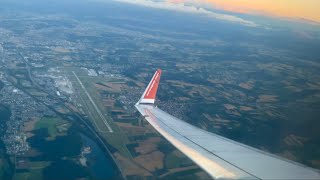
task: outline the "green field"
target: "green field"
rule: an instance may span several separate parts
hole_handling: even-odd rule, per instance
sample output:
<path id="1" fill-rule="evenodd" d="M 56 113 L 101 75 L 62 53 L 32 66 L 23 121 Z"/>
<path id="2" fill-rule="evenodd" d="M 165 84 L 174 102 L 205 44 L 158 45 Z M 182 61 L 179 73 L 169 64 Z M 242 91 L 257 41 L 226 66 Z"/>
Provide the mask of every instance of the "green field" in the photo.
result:
<path id="1" fill-rule="evenodd" d="M 172 152 L 166 156 L 165 161 L 165 167 L 169 169 L 172 168 L 176 168 L 180 166 L 181 162 L 180 163 L 181 159 L 182 158 L 180 158 L 173 153 L 175 152 Z"/>
<path id="2" fill-rule="evenodd" d="M 9 163 L 7 159 L 5 157 L 1 157 L 0 160 L 0 179 L 9 177 L 8 174 L 11 170 L 10 168 L 11 168 Z"/>
<path id="3" fill-rule="evenodd" d="M 29 166 L 28 171 L 19 173 L 15 173 L 13 180 L 37 180 L 44 179 L 41 177 L 43 177 L 42 173 L 43 169 L 50 165 L 50 162 L 42 161 L 37 161 L 33 162 L 29 162 Z"/>
<path id="4" fill-rule="evenodd" d="M 16 173 L 13 178 L 13 180 L 38 180 L 42 179 L 42 169 L 38 169 L 36 170 L 32 170 L 29 172 L 20 173 Z"/>
<path id="5" fill-rule="evenodd" d="M 34 130 L 40 129 L 42 128 L 46 128 L 48 129 L 48 133 L 50 137 L 48 137 L 52 140 L 54 140 L 57 135 L 59 135 L 58 129 L 57 126 L 61 125 L 66 123 L 67 122 L 59 118 L 53 117 L 42 117 L 35 125 Z"/>

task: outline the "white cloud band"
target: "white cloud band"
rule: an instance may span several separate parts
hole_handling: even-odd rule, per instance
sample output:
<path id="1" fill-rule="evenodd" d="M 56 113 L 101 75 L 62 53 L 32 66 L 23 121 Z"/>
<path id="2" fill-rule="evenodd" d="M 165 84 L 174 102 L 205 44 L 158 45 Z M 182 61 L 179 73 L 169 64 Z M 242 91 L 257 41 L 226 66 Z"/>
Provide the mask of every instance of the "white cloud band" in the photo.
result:
<path id="1" fill-rule="evenodd" d="M 173 3 L 162 1 L 141 0 L 114 0 L 117 1 L 122 2 L 139 5 L 153 8 L 170 10 L 173 11 L 177 11 L 181 12 L 197 14 L 215 18 L 220 20 L 231 21 L 229 22 L 239 23 L 243 25 L 254 27 L 258 26 L 257 25 L 257 24 L 251 21 L 232 15 L 224 14 L 220 13 L 216 13 L 212 11 L 207 10 L 203 8 L 199 8 L 194 6 L 188 5 L 188 6 L 182 3 Z"/>

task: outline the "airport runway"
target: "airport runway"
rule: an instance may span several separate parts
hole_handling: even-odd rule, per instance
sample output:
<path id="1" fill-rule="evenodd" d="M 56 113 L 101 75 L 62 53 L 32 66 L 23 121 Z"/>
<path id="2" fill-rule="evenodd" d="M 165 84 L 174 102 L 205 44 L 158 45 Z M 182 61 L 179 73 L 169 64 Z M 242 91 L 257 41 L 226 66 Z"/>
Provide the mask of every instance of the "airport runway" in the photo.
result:
<path id="1" fill-rule="evenodd" d="M 87 96 L 94 107 L 96 111 L 100 117 L 103 121 L 104 123 L 107 127 L 110 133 L 113 133 L 113 131 L 111 127 L 100 110 L 99 109 L 96 104 L 93 100 L 92 98 L 86 89 L 81 81 L 78 77 L 76 73 L 73 70 L 72 72 L 76 78 L 82 88 Z"/>

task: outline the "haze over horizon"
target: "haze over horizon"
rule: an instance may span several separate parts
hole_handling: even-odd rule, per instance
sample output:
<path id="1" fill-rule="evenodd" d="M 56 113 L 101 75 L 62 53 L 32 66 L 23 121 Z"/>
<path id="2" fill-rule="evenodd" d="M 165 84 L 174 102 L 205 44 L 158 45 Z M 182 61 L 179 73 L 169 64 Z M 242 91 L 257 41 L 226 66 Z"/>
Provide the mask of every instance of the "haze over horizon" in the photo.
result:
<path id="1" fill-rule="evenodd" d="M 166 9 L 177 11 L 181 11 L 209 15 L 213 16 L 218 19 L 226 20 L 240 23 L 244 25 L 252 26 L 256 26 L 257 24 L 238 16 L 244 15 L 248 15 L 260 17 L 269 17 L 277 19 L 287 20 L 299 22 L 310 23 L 320 25 L 320 12 L 319 14 L 320 1 L 314 0 L 303 1 L 299 0 L 284 0 L 280 1 L 268 0 L 259 0 L 257 1 L 247 0 L 182 0 L 114 0 L 117 1 L 145 6 L 153 8 Z M 105 1 L 103 0 L 94 0 L 97 1 Z"/>
<path id="2" fill-rule="evenodd" d="M 169 2 L 176 3 L 185 3 L 202 4 L 206 4 L 207 6 L 232 12 L 248 14 L 261 15 L 275 16 L 296 19 L 301 19 L 315 22 L 320 23 L 320 12 L 319 14 L 320 1 L 316 0 L 309 0 L 305 1 L 299 0 L 283 0 L 279 1 L 271 0 L 258 0 L 254 1 L 250 0 L 202 0 L 198 1 L 190 0 L 168 0 Z"/>

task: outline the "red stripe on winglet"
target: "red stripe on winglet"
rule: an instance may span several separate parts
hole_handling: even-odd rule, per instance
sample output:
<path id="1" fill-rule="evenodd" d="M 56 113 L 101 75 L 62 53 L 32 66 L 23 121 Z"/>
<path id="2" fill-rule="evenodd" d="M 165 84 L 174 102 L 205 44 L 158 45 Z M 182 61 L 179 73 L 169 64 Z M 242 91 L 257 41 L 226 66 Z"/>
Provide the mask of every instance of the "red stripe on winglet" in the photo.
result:
<path id="1" fill-rule="evenodd" d="M 151 81 L 151 83 L 147 90 L 145 94 L 144 99 L 155 99 L 158 88 L 158 86 L 159 84 L 162 71 L 161 69 L 158 69 L 155 74 L 154 78 Z"/>

